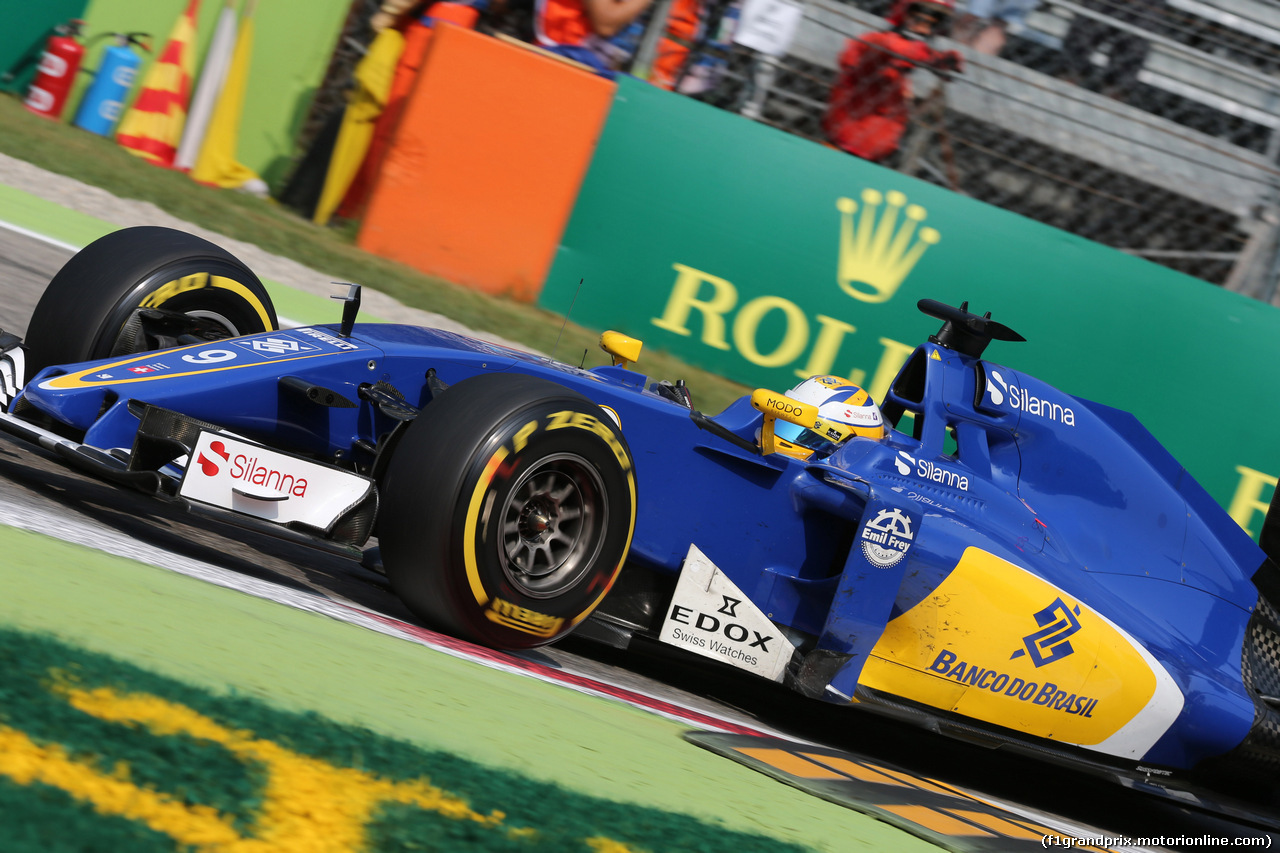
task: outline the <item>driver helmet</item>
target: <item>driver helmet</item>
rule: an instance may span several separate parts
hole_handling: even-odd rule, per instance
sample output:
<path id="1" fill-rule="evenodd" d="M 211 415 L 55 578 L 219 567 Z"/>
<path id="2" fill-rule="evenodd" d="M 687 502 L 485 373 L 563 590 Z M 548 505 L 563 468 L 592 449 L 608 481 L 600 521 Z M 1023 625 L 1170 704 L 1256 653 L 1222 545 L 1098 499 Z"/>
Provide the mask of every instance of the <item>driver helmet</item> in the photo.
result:
<path id="1" fill-rule="evenodd" d="M 900 29 L 905 25 L 908 15 L 918 8 L 936 14 L 940 24 L 946 23 L 956 11 L 954 0 L 897 0 L 886 20 L 893 29 Z"/>
<path id="2" fill-rule="evenodd" d="M 818 451 L 829 453 L 853 436 L 881 439 L 886 435 L 884 420 L 878 407 L 867 392 L 855 383 L 837 376 L 822 375 L 812 377 L 800 383 L 785 393 L 786 397 L 817 407 L 819 419 L 823 427 L 822 433 L 777 419 L 774 429 L 778 452 L 800 459 L 806 459 Z"/>

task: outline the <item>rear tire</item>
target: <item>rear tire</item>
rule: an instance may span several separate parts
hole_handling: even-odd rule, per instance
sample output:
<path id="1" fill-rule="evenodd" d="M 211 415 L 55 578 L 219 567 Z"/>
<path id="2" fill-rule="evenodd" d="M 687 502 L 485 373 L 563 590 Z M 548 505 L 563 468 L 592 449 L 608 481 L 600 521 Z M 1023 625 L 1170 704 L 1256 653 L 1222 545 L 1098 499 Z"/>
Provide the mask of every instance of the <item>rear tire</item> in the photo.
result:
<path id="1" fill-rule="evenodd" d="M 431 627 L 482 644 L 511 650 L 548 644 L 566 635 L 595 609 L 613 584 L 625 559 L 635 522 L 635 479 L 630 452 L 612 420 L 587 398 L 544 379 L 518 374 L 485 374 L 457 383 L 427 406 L 406 431 L 391 460 L 382 494 L 378 533 L 386 572 L 399 597 Z"/>
<path id="2" fill-rule="evenodd" d="M 163 348 L 165 344 L 147 333 L 139 312 L 153 308 L 152 317 L 167 313 L 169 326 L 187 327 L 199 339 L 214 340 L 276 329 L 278 322 L 271 300 L 257 276 L 231 254 L 207 240 L 185 232 L 160 227 L 144 226 L 117 231 L 98 239 L 72 257 L 50 281 L 32 316 L 24 342 L 29 354 L 32 374 L 46 366 L 93 360 Z"/>

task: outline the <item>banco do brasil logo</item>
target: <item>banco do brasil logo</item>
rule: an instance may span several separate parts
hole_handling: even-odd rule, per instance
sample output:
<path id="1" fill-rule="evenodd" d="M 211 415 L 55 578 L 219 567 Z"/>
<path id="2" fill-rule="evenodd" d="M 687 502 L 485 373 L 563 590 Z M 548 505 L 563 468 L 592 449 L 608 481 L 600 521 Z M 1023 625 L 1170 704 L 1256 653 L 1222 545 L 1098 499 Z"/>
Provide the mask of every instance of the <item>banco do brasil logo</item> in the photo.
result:
<path id="1" fill-rule="evenodd" d="M 1040 629 L 1022 638 L 1024 647 L 1014 651 L 1010 658 L 1015 659 L 1025 654 L 1029 655 L 1035 667 L 1040 667 L 1071 655 L 1075 651 L 1068 639 L 1079 631 L 1081 626 L 1077 617 L 1080 612 L 1080 606 L 1068 607 L 1060 597 L 1033 615 Z"/>

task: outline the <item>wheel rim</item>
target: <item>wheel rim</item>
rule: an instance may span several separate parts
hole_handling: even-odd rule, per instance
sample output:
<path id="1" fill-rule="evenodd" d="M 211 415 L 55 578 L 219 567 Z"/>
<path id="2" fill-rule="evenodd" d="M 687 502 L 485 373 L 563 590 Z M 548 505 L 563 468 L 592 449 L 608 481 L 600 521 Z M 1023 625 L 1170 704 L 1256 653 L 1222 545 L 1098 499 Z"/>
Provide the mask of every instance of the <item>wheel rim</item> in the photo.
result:
<path id="1" fill-rule="evenodd" d="M 503 569 L 509 580 L 524 594 L 534 598 L 549 598 L 573 587 L 594 564 L 602 546 L 607 523 L 608 505 L 601 476 L 585 459 L 573 454 L 560 454 L 541 459 L 522 475 L 510 491 L 502 510 L 501 549 Z"/>
<path id="2" fill-rule="evenodd" d="M 221 313 L 210 310 L 191 310 L 184 313 L 188 316 L 196 319 L 207 320 L 222 326 L 225 333 L 223 337 L 237 337 L 242 334 L 234 322 L 229 318 Z"/>
<path id="3" fill-rule="evenodd" d="M 159 350 L 194 342 L 207 342 L 239 336 L 243 334 L 232 320 L 221 312 L 205 309 L 195 309 L 182 312 L 164 312 L 153 309 L 136 309 L 110 344 L 109 351 L 99 357 L 126 355 Z M 154 329 L 149 329 L 146 320 L 148 316 L 163 319 L 167 336 L 157 335 Z"/>
<path id="4" fill-rule="evenodd" d="M 107 318 L 92 349 L 93 357 L 99 358 L 148 352 L 236 337 L 262 330 L 263 324 L 255 315 L 251 272 L 217 259 L 193 259 L 163 266 L 135 285 Z M 247 297 L 224 287 L 207 284 L 218 278 L 231 279 L 251 294 Z M 179 285 L 177 293 L 170 292 L 174 285 L 194 278 L 206 280 L 204 284 L 188 287 Z"/>

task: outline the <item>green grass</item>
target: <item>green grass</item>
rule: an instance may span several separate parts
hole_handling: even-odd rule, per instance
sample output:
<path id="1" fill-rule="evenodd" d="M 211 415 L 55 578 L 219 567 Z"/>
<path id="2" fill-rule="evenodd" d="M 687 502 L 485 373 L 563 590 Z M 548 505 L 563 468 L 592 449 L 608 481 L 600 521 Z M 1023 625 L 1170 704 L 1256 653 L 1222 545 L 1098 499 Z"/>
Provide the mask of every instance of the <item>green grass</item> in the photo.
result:
<path id="1" fill-rule="evenodd" d="M 98 187 L 120 197 L 150 202 L 172 215 L 231 238 L 254 244 L 269 252 L 295 260 L 339 280 L 359 282 L 394 297 L 409 306 L 442 314 L 475 330 L 496 334 L 542 352 L 555 351 L 561 359 L 577 363 L 586 349 L 588 367 L 606 362 L 597 345 L 600 331 L 568 323 L 558 346 L 556 342 L 563 320 L 559 315 L 511 299 L 495 298 L 364 252 L 353 244 L 356 227 L 349 223 L 329 228 L 317 226 L 276 203 L 236 192 L 200 186 L 181 173 L 151 166 L 108 140 L 66 124 L 51 122 L 28 113 L 15 96 L 0 96 L 0 152 Z M 665 353 L 645 350 L 639 368 L 654 378 L 685 379 L 693 390 L 697 407 L 715 413 L 747 390 L 739 384 L 688 365 Z"/>
<path id="2" fill-rule="evenodd" d="M 0 735 L 9 747 L 0 757 L 0 847 L 8 853 L 122 850 L 161 853 L 228 847 L 284 850 L 350 846 L 376 853 L 447 850 L 523 853 L 659 850 L 686 853 L 803 853 L 810 848 L 680 813 L 601 798 L 517 773 L 480 764 L 451 751 L 429 750 L 317 715 L 285 712 L 248 697 L 213 693 L 43 635 L 0 629 L 0 663 L 6 675 L 0 694 Z"/>

